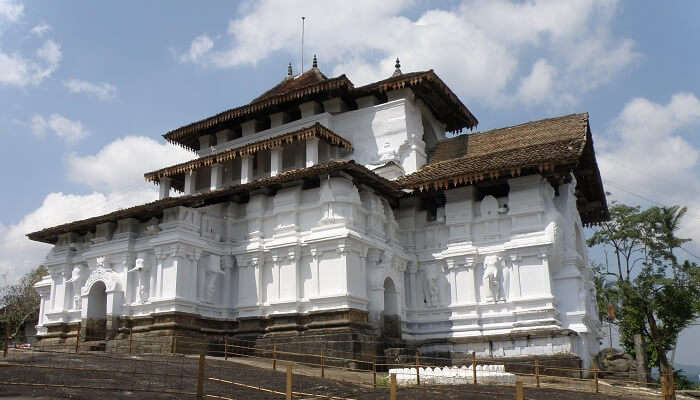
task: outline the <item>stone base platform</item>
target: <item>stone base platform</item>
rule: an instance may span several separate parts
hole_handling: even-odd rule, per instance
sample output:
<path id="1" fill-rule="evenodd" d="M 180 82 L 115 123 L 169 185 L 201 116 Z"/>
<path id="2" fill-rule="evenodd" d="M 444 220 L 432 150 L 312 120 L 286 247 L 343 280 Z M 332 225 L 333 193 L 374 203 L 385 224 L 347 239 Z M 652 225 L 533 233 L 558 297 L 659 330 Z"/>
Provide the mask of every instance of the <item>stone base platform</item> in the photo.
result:
<path id="1" fill-rule="evenodd" d="M 278 350 L 277 359 L 320 364 L 320 356 L 303 356 L 285 353 L 323 353 L 331 358 L 324 359 L 325 364 L 369 369 L 375 356 L 382 353 L 384 345 L 367 321 L 367 312 L 355 310 L 337 310 L 339 311 L 274 316 L 266 318 L 250 318 L 235 320 L 216 320 L 202 318 L 196 315 L 181 313 L 167 313 L 138 317 L 121 316 L 109 319 L 100 325 L 100 321 L 84 321 L 80 323 L 58 324 L 47 327 L 47 333 L 43 335 L 36 346 L 41 349 L 61 351 L 75 351 L 76 340 L 80 337 L 79 351 L 98 351 L 97 342 L 108 352 L 207 354 L 224 356 L 224 343 L 229 344 L 227 352 L 231 354 L 244 354 L 271 357 L 273 349 Z M 333 360 L 332 357 L 350 359 L 355 361 Z M 102 337 L 95 337 L 97 331 Z"/>

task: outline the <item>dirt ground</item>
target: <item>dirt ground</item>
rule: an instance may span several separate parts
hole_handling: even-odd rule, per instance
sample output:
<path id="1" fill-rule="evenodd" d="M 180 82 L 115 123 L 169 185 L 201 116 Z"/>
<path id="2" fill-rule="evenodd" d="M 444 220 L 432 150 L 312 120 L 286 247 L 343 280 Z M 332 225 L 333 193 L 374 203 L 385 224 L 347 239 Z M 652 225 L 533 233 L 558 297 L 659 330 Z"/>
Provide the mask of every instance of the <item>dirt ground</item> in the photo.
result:
<path id="1" fill-rule="evenodd" d="M 182 399 L 194 398 L 197 382 L 198 358 L 178 355 L 134 355 L 95 352 L 77 354 L 11 350 L 7 359 L 0 358 L 0 399 L 98 399 L 102 400 L 123 399 Z M 383 386 L 374 389 L 368 385 L 372 375 L 364 373 L 347 374 L 346 382 L 335 380 L 344 378 L 331 370 L 332 379 L 321 379 L 313 368 L 296 367 L 298 370 L 293 379 L 293 391 L 310 394 L 294 397 L 302 399 L 313 399 L 315 394 L 355 399 L 389 399 L 388 387 Z M 207 358 L 205 365 L 205 376 L 283 392 L 285 385 L 284 363 L 280 361 L 277 373 L 265 365 L 254 366 L 246 359 L 223 360 Z M 491 385 L 457 385 L 453 386 L 424 386 L 398 389 L 398 399 L 464 399 L 485 400 L 514 398 L 514 388 Z M 205 380 L 204 393 L 211 398 L 253 399 L 281 399 L 281 395 L 210 380 Z M 639 399 L 639 396 L 616 397 L 607 395 L 547 388 L 537 389 L 526 386 L 525 398 L 533 400 L 620 399 Z M 366 384 L 351 383 L 360 381 Z M 47 387 L 40 384 L 55 385 Z"/>

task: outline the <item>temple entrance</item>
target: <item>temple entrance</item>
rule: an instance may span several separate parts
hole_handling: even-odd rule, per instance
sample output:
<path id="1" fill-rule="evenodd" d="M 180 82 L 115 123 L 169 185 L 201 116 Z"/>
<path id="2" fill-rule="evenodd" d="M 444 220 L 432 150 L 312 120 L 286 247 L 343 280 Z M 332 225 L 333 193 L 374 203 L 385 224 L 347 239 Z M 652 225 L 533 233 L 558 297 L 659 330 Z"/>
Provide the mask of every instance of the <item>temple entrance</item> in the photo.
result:
<path id="1" fill-rule="evenodd" d="M 106 309 L 107 302 L 106 287 L 104 283 L 99 280 L 92 285 L 88 296 L 87 319 L 85 323 L 86 325 L 85 336 L 84 340 L 89 341 L 100 340 L 104 340 L 106 335 Z"/>
<path id="2" fill-rule="evenodd" d="M 392 279 L 387 277 L 384 283 L 384 306 L 383 329 L 383 337 L 400 338 L 401 336 L 401 329 L 399 311 L 399 297 L 396 288 Z"/>

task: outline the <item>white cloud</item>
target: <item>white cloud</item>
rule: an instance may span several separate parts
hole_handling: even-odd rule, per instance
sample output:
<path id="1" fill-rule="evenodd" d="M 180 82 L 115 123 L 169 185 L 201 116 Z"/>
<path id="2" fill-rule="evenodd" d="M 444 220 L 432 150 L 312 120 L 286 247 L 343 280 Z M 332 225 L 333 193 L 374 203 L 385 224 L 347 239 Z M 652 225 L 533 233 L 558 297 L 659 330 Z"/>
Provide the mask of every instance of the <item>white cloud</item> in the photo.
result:
<path id="1" fill-rule="evenodd" d="M 59 44 L 52 40 L 46 40 L 41 47 L 36 50 L 36 59 L 29 59 L 17 53 L 7 53 L 0 50 L 0 84 L 22 87 L 29 85 L 37 85 L 50 76 L 58 67 L 62 57 L 62 53 Z"/>
<path id="2" fill-rule="evenodd" d="M 51 26 L 47 24 L 43 23 L 33 27 L 30 31 L 30 33 L 36 36 L 41 38 L 42 37 L 50 30 L 51 30 Z"/>
<path id="3" fill-rule="evenodd" d="M 700 227 L 697 223 L 700 217 L 700 148 L 687 139 L 695 135 L 690 129 L 700 127 L 700 101 L 693 93 L 676 93 L 667 104 L 659 104 L 644 98 L 636 98 L 627 103 L 614 121 L 607 135 L 597 142 L 598 160 L 606 189 L 613 193 L 613 198 L 635 204 L 644 203 L 644 200 L 631 194 L 633 193 L 665 205 L 672 205 L 676 204 L 688 206 L 689 210 L 682 227 L 682 234 L 696 241 L 700 240 Z M 698 249 L 698 243 L 694 243 L 694 248 Z"/>
<path id="4" fill-rule="evenodd" d="M 63 82 L 64 86 L 69 89 L 70 92 L 75 93 L 84 93 L 96 96 L 99 100 L 105 101 L 113 99 L 116 97 L 117 89 L 114 85 L 106 82 L 94 83 L 77 79 L 72 79 Z"/>
<path id="5" fill-rule="evenodd" d="M 228 40 L 217 40 L 216 46 L 208 36 L 200 36 L 193 41 L 181 60 L 222 68 L 251 65 L 281 52 L 296 58 L 301 23 L 288 15 L 305 15 L 307 19 L 307 50 L 319 54 L 319 61 L 335 74 L 347 73 L 357 85 L 391 75 L 394 58 L 400 57 L 404 72 L 433 68 L 464 97 L 476 99 L 496 105 L 516 101 L 531 101 L 534 95 L 556 104 L 563 98 L 573 99 L 573 93 L 579 94 L 603 85 L 637 58 L 632 40 L 616 38 L 609 30 L 615 19 L 616 1 L 580 0 L 563 2 L 554 0 L 536 0 L 521 2 L 501 0 L 487 1 L 465 0 L 451 9 L 429 9 L 412 19 L 400 15 L 411 3 L 396 0 L 377 2 L 371 0 L 311 2 L 266 0 L 254 3 L 242 10 L 242 15 L 230 21 L 227 30 Z"/>
<path id="6" fill-rule="evenodd" d="M 20 18 L 23 13 L 24 9 L 24 5 L 21 3 L 14 0 L 0 0 L 0 19 L 4 19 L 10 22 L 16 22 Z"/>
<path id="7" fill-rule="evenodd" d="M 94 189 L 92 193 L 83 195 L 63 193 L 49 193 L 39 207 L 26 215 L 16 224 L 6 225 L 0 224 L 0 283 L 4 274 L 10 283 L 42 262 L 51 246 L 31 241 L 24 236 L 28 233 L 68 222 L 105 214 L 115 210 L 149 202 L 158 198 L 155 186 L 144 181 L 143 173 L 149 170 L 156 169 L 192 158 L 193 154 L 178 147 L 159 143 L 147 137 L 129 136 L 110 143 L 93 155 L 70 155 L 67 164 L 67 174 L 70 179 Z"/>
<path id="8" fill-rule="evenodd" d="M 179 147 L 157 142 L 150 138 L 138 136 L 129 136 L 112 142 L 93 155 L 80 156 L 74 154 L 69 156 L 67 160 L 67 177 L 73 181 L 87 185 L 95 190 L 113 192 L 141 190 L 145 188 L 150 188 L 154 185 L 144 182 L 144 173 L 188 160 L 193 158 L 194 154 Z"/>
<path id="9" fill-rule="evenodd" d="M 83 219 L 106 213 L 138 203 L 151 201 L 155 199 L 155 191 L 149 191 L 105 194 L 97 192 L 85 195 L 66 194 L 58 192 L 47 194 L 40 207 L 23 217 L 17 224 L 11 225 L 0 231 L 0 276 L 5 275 L 8 282 L 12 282 L 42 262 L 51 246 L 31 241 L 24 236 L 28 233 L 75 220 Z"/>
<path id="10" fill-rule="evenodd" d="M 528 101 L 541 102 L 545 100 L 547 95 L 551 92 L 556 73 L 556 69 L 545 59 L 539 59 L 533 66 L 530 74 L 522 80 L 518 92 L 518 96 L 524 100 Z"/>
<path id="11" fill-rule="evenodd" d="M 214 44 L 212 40 L 209 36 L 205 35 L 200 35 L 193 40 L 190 45 L 190 48 L 188 52 L 180 56 L 181 62 L 192 62 L 196 63 L 206 54 L 211 50 Z"/>
<path id="12" fill-rule="evenodd" d="M 83 126 L 82 122 L 77 120 L 73 121 L 59 114 L 55 113 L 46 118 L 37 114 L 33 116 L 30 122 L 30 126 L 33 133 L 39 137 L 44 137 L 48 129 L 49 130 L 59 137 L 69 142 L 75 142 L 86 137 L 89 133 Z"/>

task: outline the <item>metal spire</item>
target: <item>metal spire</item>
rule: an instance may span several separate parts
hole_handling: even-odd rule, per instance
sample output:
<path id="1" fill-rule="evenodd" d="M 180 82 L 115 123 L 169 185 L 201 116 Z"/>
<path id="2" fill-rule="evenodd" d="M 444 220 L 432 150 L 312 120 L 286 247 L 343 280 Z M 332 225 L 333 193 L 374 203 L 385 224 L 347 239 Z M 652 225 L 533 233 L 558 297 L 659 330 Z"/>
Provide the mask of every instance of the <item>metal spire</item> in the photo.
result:
<path id="1" fill-rule="evenodd" d="M 287 77 L 290 78 L 293 76 L 292 65 L 292 64 L 293 63 L 289 62 L 287 70 Z"/>
<path id="2" fill-rule="evenodd" d="M 397 57 L 395 64 L 395 70 L 392 76 L 397 76 L 402 75 L 402 72 L 400 68 L 401 67 L 399 58 Z"/>
<path id="3" fill-rule="evenodd" d="M 317 69 L 318 67 L 317 58 L 316 54 L 314 54 L 312 64 L 312 68 L 316 68 Z"/>

